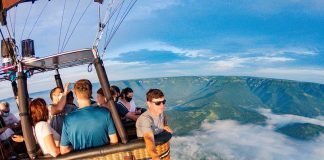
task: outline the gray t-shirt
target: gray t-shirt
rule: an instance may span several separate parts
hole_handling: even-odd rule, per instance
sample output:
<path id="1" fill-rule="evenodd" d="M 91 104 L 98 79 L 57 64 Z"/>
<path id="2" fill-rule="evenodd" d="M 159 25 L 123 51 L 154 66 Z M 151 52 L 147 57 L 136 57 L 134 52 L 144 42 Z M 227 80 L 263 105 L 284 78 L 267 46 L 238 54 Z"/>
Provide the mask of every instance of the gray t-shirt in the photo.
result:
<path id="1" fill-rule="evenodd" d="M 64 117 L 71 112 L 77 109 L 77 106 L 76 106 L 72 104 L 66 104 L 63 109 L 62 112 L 55 115 L 50 115 L 50 125 L 60 136 L 62 132 L 63 120 L 64 122 Z M 48 106 L 51 107 L 52 107 L 52 105 Z"/>
<path id="2" fill-rule="evenodd" d="M 143 137 L 143 134 L 147 132 L 153 132 L 154 135 L 156 135 L 162 132 L 163 132 L 164 124 L 164 118 L 163 113 L 158 116 L 153 116 L 148 110 L 142 114 L 141 115 L 137 120 L 136 123 L 136 127 L 137 137 Z"/>

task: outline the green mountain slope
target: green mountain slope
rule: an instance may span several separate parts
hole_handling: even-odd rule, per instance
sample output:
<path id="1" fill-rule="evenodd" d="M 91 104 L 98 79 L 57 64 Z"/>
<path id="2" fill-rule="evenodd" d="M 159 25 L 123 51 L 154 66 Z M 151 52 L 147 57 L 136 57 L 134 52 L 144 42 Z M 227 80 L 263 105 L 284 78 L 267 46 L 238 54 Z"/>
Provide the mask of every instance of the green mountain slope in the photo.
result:
<path id="1" fill-rule="evenodd" d="M 229 119 L 236 120 L 242 123 L 249 123 L 263 125 L 267 118 L 254 110 L 260 108 L 266 108 L 271 109 L 273 113 L 280 114 L 291 114 L 309 117 L 324 115 L 324 84 L 307 83 L 285 80 L 271 79 L 248 77 L 224 76 L 209 76 L 197 77 L 193 76 L 191 77 L 179 77 L 157 78 L 132 80 L 111 82 L 121 88 L 127 87 L 132 87 L 135 92 L 135 103 L 141 106 L 145 106 L 145 93 L 151 88 L 159 88 L 164 91 L 167 101 L 167 105 L 166 109 L 169 116 L 169 121 L 171 125 L 175 130 L 177 134 L 185 134 L 194 129 L 198 129 L 203 121 L 209 121 Z M 297 128 L 304 126 L 296 126 Z"/>
<path id="2" fill-rule="evenodd" d="M 283 127 L 277 129 L 277 131 L 284 134 L 297 139 L 304 140 L 309 140 L 320 135 L 322 133 L 324 133 L 324 127 L 312 124 L 306 123 L 293 123 L 295 124 L 290 124 Z"/>

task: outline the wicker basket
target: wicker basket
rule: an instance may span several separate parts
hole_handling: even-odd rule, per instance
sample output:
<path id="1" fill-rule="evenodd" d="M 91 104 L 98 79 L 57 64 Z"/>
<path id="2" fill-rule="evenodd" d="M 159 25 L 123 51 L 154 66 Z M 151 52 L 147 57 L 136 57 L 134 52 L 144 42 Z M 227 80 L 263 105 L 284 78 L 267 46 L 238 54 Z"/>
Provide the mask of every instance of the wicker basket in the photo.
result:
<path id="1" fill-rule="evenodd" d="M 152 159 L 145 148 L 140 148 L 132 151 L 122 152 L 115 153 L 113 154 L 109 154 L 104 156 L 93 158 L 89 158 L 89 160 L 141 160 Z M 159 154 L 161 159 L 166 160 L 170 160 L 170 146 L 169 142 L 166 142 L 166 143 L 159 145 L 156 147 L 157 151 Z"/>

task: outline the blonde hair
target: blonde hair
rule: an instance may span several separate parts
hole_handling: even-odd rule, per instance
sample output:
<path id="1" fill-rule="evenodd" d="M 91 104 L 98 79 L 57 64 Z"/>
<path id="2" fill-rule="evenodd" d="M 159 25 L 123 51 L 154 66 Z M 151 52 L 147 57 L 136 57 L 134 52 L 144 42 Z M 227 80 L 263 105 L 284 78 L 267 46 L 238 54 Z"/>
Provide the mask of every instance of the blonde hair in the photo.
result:
<path id="1" fill-rule="evenodd" d="M 4 109 L 5 108 L 9 108 L 10 106 L 11 105 L 7 102 L 1 102 L 0 105 L 1 110 L 3 108 Z"/>

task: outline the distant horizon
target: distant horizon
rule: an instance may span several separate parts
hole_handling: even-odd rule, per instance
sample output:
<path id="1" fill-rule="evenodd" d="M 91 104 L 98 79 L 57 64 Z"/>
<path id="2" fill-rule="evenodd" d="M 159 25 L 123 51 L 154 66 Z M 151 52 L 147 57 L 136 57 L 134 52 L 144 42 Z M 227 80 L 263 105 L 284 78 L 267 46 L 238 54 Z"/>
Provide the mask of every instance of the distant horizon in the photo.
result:
<path id="1" fill-rule="evenodd" d="M 200 75 L 182 75 L 184 76 L 179 75 L 180 76 L 157 77 L 137 78 L 128 79 L 114 80 L 109 80 L 110 85 L 113 83 L 123 81 L 131 81 L 142 80 L 151 79 L 170 78 L 191 77 L 233 77 L 246 78 L 265 79 L 280 81 L 280 80 L 289 82 L 302 83 L 308 83 L 315 84 L 324 85 L 323 83 L 311 82 L 295 80 L 285 79 L 276 78 L 266 77 L 245 76 L 226 75 L 204 75 L 198 76 Z M 2 87 L 2 91 L 0 91 L 0 101 L 1 101 L 13 98 L 13 95 L 11 86 L 7 87 L 8 88 L 3 88 L 3 85 Z M 29 94 L 33 94 L 38 92 L 42 92 L 47 90 L 51 90 L 56 85 L 54 79 L 52 83 L 52 88 L 48 88 L 43 90 L 33 90 L 32 88 L 33 93 L 29 91 Z M 12 96 L 3 97 L 3 89 L 6 89 L 8 90 L 4 92 L 6 92 L 9 90 L 10 94 L 12 94 Z M 96 80 L 92 80 L 94 79 L 90 80 L 93 84 L 98 84 L 100 83 L 98 79 Z M 64 81 L 64 77 L 61 77 L 63 81 Z M 2 82 L 0 82 L 0 87 Z M 46 81 L 49 82 L 51 81 Z M 76 81 L 71 81 L 74 82 Z M 6 95 L 8 95 L 7 93 Z"/>

